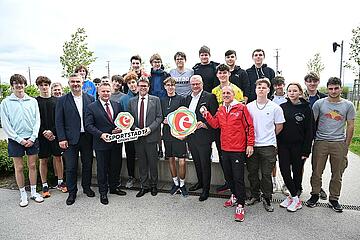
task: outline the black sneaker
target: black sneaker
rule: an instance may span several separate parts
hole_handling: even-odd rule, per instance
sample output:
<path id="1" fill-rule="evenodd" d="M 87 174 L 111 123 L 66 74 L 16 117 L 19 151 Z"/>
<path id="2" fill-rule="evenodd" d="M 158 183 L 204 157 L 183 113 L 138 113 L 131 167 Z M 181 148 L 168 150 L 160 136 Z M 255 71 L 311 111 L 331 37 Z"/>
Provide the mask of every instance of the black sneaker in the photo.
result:
<path id="1" fill-rule="evenodd" d="M 182 196 L 184 197 L 188 197 L 189 195 L 188 191 L 185 185 L 184 184 L 181 188 L 180 186 L 180 191 Z"/>
<path id="2" fill-rule="evenodd" d="M 320 193 L 319 192 L 320 199 L 325 200 L 327 200 L 327 195 L 325 191 L 321 188 Z"/>
<path id="3" fill-rule="evenodd" d="M 162 150 L 159 150 L 158 152 L 158 156 L 160 159 L 164 158 L 164 155 Z"/>
<path id="4" fill-rule="evenodd" d="M 221 193 L 226 191 L 230 189 L 229 188 L 226 182 L 225 184 L 221 186 L 216 189 L 216 192 Z"/>
<path id="5" fill-rule="evenodd" d="M 171 196 L 172 195 L 176 195 L 175 194 L 180 191 L 180 187 L 175 185 L 174 183 L 170 191 Z"/>
<path id="6" fill-rule="evenodd" d="M 317 203 L 318 205 L 319 195 L 315 194 L 312 194 L 310 199 L 306 201 L 305 205 L 311 208 L 312 208 L 316 207 Z"/>
<path id="7" fill-rule="evenodd" d="M 263 198 L 263 205 L 266 211 L 268 212 L 272 212 L 274 211 L 274 207 L 272 206 L 269 198 Z"/>
<path id="8" fill-rule="evenodd" d="M 337 200 L 329 200 L 329 207 L 330 207 L 335 211 L 341 213 L 339 212 L 343 212 L 343 209 Z"/>
<path id="9" fill-rule="evenodd" d="M 260 198 L 258 197 L 259 198 L 253 197 L 249 198 L 251 199 L 246 200 L 245 205 L 250 206 L 250 205 L 254 205 L 256 202 L 260 202 Z"/>

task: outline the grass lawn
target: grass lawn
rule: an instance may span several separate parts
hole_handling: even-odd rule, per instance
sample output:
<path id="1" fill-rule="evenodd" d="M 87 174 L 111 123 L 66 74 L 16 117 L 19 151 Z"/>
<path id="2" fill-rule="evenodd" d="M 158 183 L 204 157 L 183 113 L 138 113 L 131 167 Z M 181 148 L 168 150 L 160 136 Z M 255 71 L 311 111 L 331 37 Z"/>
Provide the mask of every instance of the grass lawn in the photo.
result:
<path id="1" fill-rule="evenodd" d="M 359 156 L 360 156 L 360 111 L 357 111 L 355 121 L 355 128 L 353 137 L 352 142 L 350 146 L 350 151 L 351 151 Z"/>

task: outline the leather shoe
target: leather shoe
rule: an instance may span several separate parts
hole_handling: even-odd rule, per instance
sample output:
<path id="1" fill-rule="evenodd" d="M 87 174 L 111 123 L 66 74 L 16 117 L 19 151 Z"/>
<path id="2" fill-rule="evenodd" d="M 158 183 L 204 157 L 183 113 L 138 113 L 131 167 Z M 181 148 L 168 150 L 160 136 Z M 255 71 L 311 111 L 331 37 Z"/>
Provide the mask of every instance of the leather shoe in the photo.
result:
<path id="1" fill-rule="evenodd" d="M 191 191 L 195 191 L 202 188 L 202 184 L 200 184 L 199 182 L 197 183 L 188 189 Z"/>
<path id="2" fill-rule="evenodd" d="M 85 190 L 85 188 L 83 192 L 88 196 L 86 197 L 95 197 L 95 192 L 91 189 L 90 188 Z"/>
<path id="3" fill-rule="evenodd" d="M 158 190 L 157 187 L 152 187 L 151 190 L 151 194 L 152 196 L 156 196 L 158 194 Z"/>
<path id="4" fill-rule="evenodd" d="M 105 205 L 107 205 L 109 203 L 107 195 L 101 195 L 100 198 L 100 202 Z"/>
<path id="5" fill-rule="evenodd" d="M 145 194 L 149 192 L 149 190 L 148 189 L 144 189 L 142 188 L 136 195 L 136 197 L 141 197 L 145 195 Z"/>
<path id="6" fill-rule="evenodd" d="M 200 195 L 199 200 L 200 201 L 204 201 L 208 199 L 209 195 L 209 193 L 208 192 L 204 192 Z"/>
<path id="7" fill-rule="evenodd" d="M 126 192 L 119 189 L 120 188 L 115 188 L 117 189 L 110 190 L 110 194 L 116 194 L 122 196 L 126 195 Z"/>
<path id="8" fill-rule="evenodd" d="M 68 205 L 71 205 L 75 203 L 76 195 L 70 194 L 72 195 L 69 195 L 66 201 L 67 206 Z"/>

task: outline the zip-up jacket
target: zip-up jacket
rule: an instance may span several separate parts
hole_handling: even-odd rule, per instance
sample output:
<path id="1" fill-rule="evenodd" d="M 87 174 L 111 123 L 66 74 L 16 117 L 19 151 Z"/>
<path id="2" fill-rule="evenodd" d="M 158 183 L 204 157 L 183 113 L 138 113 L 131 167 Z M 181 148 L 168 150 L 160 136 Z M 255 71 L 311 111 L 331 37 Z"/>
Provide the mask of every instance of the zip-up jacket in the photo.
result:
<path id="1" fill-rule="evenodd" d="M 221 128 L 221 134 L 220 138 L 221 142 L 221 149 L 225 151 L 236 152 L 244 152 L 247 146 L 254 146 L 255 141 L 254 132 L 254 128 L 252 119 L 245 105 L 240 103 L 236 103 L 235 105 L 230 106 L 228 113 L 225 106 L 220 106 L 217 112 L 214 117 L 208 112 L 205 117 L 210 126 L 214 128 Z"/>
<path id="2" fill-rule="evenodd" d="M 246 71 L 248 75 L 250 88 L 248 99 L 248 103 L 256 99 L 256 95 L 255 88 L 256 88 L 255 84 L 258 79 L 266 77 L 270 80 L 270 91 L 268 95 L 269 99 L 273 93 L 274 89 L 273 87 L 272 80 L 275 76 L 275 73 L 273 69 L 269 67 L 265 64 L 263 64 L 260 68 L 256 68 L 255 65 L 248 69 Z"/>
<path id="3" fill-rule="evenodd" d="M 233 71 L 231 71 L 230 79 L 230 82 L 234 84 L 242 90 L 244 96 L 246 97 L 250 96 L 249 95 L 250 88 L 248 75 L 246 71 L 239 66 L 235 66 Z"/>
<path id="4" fill-rule="evenodd" d="M 300 98 L 301 104 L 293 104 L 289 99 L 284 103 L 279 106 L 283 109 L 285 120 L 282 131 L 277 135 L 277 140 L 279 145 L 298 144 L 302 145 L 302 149 L 301 156 L 308 156 L 311 152 L 311 148 L 313 136 L 313 129 L 314 119 L 313 115 L 312 110 L 309 103 L 304 99 Z"/>

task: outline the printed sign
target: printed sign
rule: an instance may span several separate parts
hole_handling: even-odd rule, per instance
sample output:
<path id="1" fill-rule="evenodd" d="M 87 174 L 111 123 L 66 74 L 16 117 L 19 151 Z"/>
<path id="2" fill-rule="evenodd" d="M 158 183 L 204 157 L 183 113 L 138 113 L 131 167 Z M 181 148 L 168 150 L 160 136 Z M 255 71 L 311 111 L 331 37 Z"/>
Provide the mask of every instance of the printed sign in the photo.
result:
<path id="1" fill-rule="evenodd" d="M 189 110 L 188 108 L 184 107 L 179 107 L 178 109 L 173 112 L 168 114 L 167 119 L 168 124 L 170 127 L 170 131 L 173 137 L 180 138 L 180 139 L 185 137 L 193 133 L 196 129 L 196 125 L 197 121 L 195 113 Z"/>
<path id="2" fill-rule="evenodd" d="M 147 128 L 141 129 L 136 129 L 133 131 L 130 130 L 134 122 L 134 119 L 132 115 L 128 112 L 120 112 L 117 116 L 114 122 L 115 125 L 123 131 L 121 133 L 111 134 L 109 140 L 110 141 L 117 141 L 117 143 L 127 142 L 137 140 L 139 136 L 140 137 L 145 136 L 149 134 Z"/>

